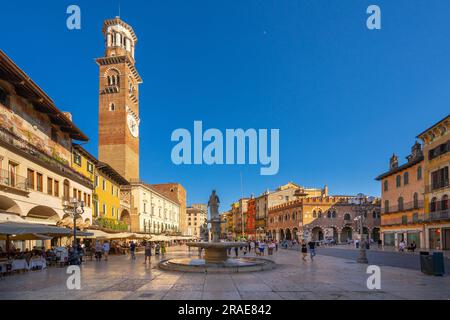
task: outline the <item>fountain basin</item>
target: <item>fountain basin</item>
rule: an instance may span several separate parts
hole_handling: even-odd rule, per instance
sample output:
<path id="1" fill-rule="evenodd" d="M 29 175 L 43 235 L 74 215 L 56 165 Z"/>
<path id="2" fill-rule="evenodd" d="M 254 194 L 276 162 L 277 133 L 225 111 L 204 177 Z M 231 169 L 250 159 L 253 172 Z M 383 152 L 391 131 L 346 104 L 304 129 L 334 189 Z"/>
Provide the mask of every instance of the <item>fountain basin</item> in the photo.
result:
<path id="1" fill-rule="evenodd" d="M 228 273 L 251 272 L 269 270 L 275 268 L 275 264 L 272 260 L 260 258 L 246 257 L 244 258 L 229 258 L 219 263 L 208 263 L 203 259 L 181 258 L 166 259 L 159 263 L 159 268 L 168 271 L 175 271 L 199 273 Z"/>
<path id="2" fill-rule="evenodd" d="M 189 242 L 186 246 L 193 247 L 197 247 L 201 248 L 205 250 L 205 254 L 204 255 L 206 263 L 215 264 L 220 264 L 224 262 L 228 259 L 227 249 L 237 247 L 243 247 L 249 245 L 245 242 Z"/>

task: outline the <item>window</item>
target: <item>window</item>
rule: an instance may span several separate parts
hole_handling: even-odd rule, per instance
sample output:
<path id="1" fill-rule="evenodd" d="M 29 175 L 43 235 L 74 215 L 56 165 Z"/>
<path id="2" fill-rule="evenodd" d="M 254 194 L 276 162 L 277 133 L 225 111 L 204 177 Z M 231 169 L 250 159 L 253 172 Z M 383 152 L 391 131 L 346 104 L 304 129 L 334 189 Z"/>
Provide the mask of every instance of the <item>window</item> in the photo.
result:
<path id="1" fill-rule="evenodd" d="M 449 185 L 449 172 L 448 167 L 444 167 L 431 173 L 431 177 L 432 189 L 433 190 L 450 186 Z"/>
<path id="2" fill-rule="evenodd" d="M 111 188 L 111 194 L 114 195 L 114 185 L 112 185 Z"/>
<path id="3" fill-rule="evenodd" d="M 52 195 L 53 195 L 53 179 L 48 177 L 47 180 L 47 194 Z"/>
<path id="4" fill-rule="evenodd" d="M 102 207 L 102 213 L 101 214 L 102 216 L 105 215 L 106 211 L 106 204 L 103 204 Z"/>
<path id="5" fill-rule="evenodd" d="M 413 205 L 414 209 L 420 208 L 419 207 L 418 193 L 416 193 L 418 192 L 414 193 L 413 198 Z"/>
<path id="6" fill-rule="evenodd" d="M 28 188 L 29 188 L 34 190 L 35 186 L 35 172 L 33 170 L 29 169 L 27 171 L 27 178 Z"/>
<path id="7" fill-rule="evenodd" d="M 419 221 L 418 214 L 419 213 L 413 213 L 412 218 L 413 222 L 415 222 L 415 223 Z"/>
<path id="8" fill-rule="evenodd" d="M 402 224 L 404 225 L 408 223 L 408 220 L 406 215 L 403 215 L 402 218 Z"/>
<path id="9" fill-rule="evenodd" d="M 430 212 L 435 212 L 437 209 L 437 198 L 435 197 L 433 197 L 430 203 Z"/>
<path id="10" fill-rule="evenodd" d="M 317 214 L 315 210 L 313 212 L 313 218 L 317 218 Z"/>
<path id="11" fill-rule="evenodd" d="M 78 165 L 79 166 L 81 166 L 81 157 L 78 153 L 74 153 L 74 163 Z"/>
<path id="12" fill-rule="evenodd" d="M 322 218 L 322 213 L 319 209 L 318 216 L 318 218 Z"/>
<path id="13" fill-rule="evenodd" d="M 10 106 L 9 96 L 5 90 L 1 87 L 0 88 L 0 103 L 9 108 Z"/>
<path id="14" fill-rule="evenodd" d="M 111 103 L 109 107 L 109 111 L 115 111 L 115 104 L 113 103 Z"/>
<path id="15" fill-rule="evenodd" d="M 41 173 L 37 173 L 36 178 L 37 176 L 36 187 L 37 187 L 37 191 L 38 191 L 42 192 L 43 190 L 43 175 Z"/>
<path id="16" fill-rule="evenodd" d="M 115 210 L 114 207 L 112 208 L 111 209 L 111 214 L 113 218 L 115 214 Z"/>
<path id="17" fill-rule="evenodd" d="M 98 187 L 99 183 L 99 178 L 96 174 L 94 180 L 95 187 Z"/>
<path id="18" fill-rule="evenodd" d="M 106 191 L 106 181 L 104 178 L 103 181 L 102 187 L 103 191 Z"/>
<path id="19" fill-rule="evenodd" d="M 93 173 L 93 168 L 94 168 L 92 163 L 91 162 L 87 162 L 87 171 L 91 173 Z"/>
<path id="20" fill-rule="evenodd" d="M 397 189 L 399 187 L 401 187 L 401 177 L 399 174 L 396 178 L 396 185 Z"/>
<path id="21" fill-rule="evenodd" d="M 384 190 L 385 192 L 388 191 L 388 180 L 385 180 L 384 183 Z"/>
<path id="22" fill-rule="evenodd" d="M 73 191 L 73 198 L 76 199 L 77 197 L 77 189 L 74 188 Z"/>
<path id="23" fill-rule="evenodd" d="M 420 166 L 418 166 L 417 171 L 417 180 L 421 180 L 422 178 L 422 167 Z"/>
<path id="24" fill-rule="evenodd" d="M 70 184 L 68 180 L 66 180 L 68 179 L 64 180 L 63 185 L 63 195 L 64 199 L 69 200 L 70 194 L 69 195 L 70 191 Z"/>
<path id="25" fill-rule="evenodd" d="M 408 185 L 409 183 L 409 173 L 407 172 L 405 172 L 403 176 L 404 184 L 404 185 Z"/>
<path id="26" fill-rule="evenodd" d="M 91 207 L 91 196 L 89 193 L 87 196 L 87 201 L 86 205 L 89 207 Z"/>
<path id="27" fill-rule="evenodd" d="M 58 136 L 56 128 L 52 127 L 51 128 L 51 140 L 55 142 L 58 142 Z"/>
<path id="28" fill-rule="evenodd" d="M 384 211 L 385 213 L 389 213 L 389 200 L 385 200 L 384 203 Z"/>
<path id="29" fill-rule="evenodd" d="M 403 211 L 404 209 L 404 204 L 403 197 L 399 197 L 398 200 L 398 209 L 399 211 Z"/>
<path id="30" fill-rule="evenodd" d="M 447 195 L 443 195 L 445 196 L 442 196 L 441 203 L 441 210 L 445 210 L 449 209 L 449 200 Z"/>
<path id="31" fill-rule="evenodd" d="M 59 181 L 55 180 L 54 181 L 54 196 L 59 197 Z"/>
<path id="32" fill-rule="evenodd" d="M 79 189 L 78 191 L 78 198 L 77 196 L 78 201 L 81 201 L 82 199 L 82 193 Z"/>

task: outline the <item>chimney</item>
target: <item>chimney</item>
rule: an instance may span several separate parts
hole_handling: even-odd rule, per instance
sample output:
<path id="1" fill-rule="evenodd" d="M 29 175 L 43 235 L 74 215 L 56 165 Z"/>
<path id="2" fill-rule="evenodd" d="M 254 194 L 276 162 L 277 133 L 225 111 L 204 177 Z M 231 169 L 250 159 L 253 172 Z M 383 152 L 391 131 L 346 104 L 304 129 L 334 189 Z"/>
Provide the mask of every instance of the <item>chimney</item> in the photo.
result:
<path id="1" fill-rule="evenodd" d="M 72 118 L 72 114 L 69 112 L 63 112 L 63 113 L 69 120 L 73 122 Z"/>
<path id="2" fill-rule="evenodd" d="M 395 152 L 390 159 L 390 169 L 394 169 L 398 168 L 398 158 L 395 154 Z"/>

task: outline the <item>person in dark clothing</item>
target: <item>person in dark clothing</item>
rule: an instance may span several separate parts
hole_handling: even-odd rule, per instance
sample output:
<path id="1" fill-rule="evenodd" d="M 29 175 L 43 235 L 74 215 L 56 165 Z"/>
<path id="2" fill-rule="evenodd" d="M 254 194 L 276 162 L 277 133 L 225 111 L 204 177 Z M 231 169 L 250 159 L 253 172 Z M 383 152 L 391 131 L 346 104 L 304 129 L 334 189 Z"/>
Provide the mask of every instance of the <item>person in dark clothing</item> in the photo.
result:
<path id="1" fill-rule="evenodd" d="M 310 241 L 309 243 L 308 241 L 309 252 L 310 250 L 310 257 L 312 261 L 313 259 L 316 254 L 315 250 L 316 244 L 314 241 Z"/>
<path id="2" fill-rule="evenodd" d="M 239 248 L 237 247 L 234 248 L 235 252 L 235 256 L 238 257 L 238 252 Z"/>

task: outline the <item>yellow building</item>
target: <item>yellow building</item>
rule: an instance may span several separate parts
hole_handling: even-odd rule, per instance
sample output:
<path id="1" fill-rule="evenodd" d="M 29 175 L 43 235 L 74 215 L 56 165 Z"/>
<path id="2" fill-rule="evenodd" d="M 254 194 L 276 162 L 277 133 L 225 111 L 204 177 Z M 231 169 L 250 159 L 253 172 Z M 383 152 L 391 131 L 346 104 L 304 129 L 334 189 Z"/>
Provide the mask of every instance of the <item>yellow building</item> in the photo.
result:
<path id="1" fill-rule="evenodd" d="M 425 191 L 424 198 L 425 216 L 427 224 L 425 230 L 427 247 L 431 249 L 437 249 L 450 250 L 450 220 L 449 201 L 450 189 L 449 178 L 450 156 L 450 114 L 417 136 L 423 141 L 423 147 L 425 159 L 424 166 L 424 175 Z"/>
<path id="2" fill-rule="evenodd" d="M 123 205 L 121 201 L 121 186 L 129 184 L 128 181 L 107 164 L 99 161 L 92 155 L 88 152 L 80 145 L 74 143 L 73 148 L 72 167 L 77 171 L 88 178 L 93 182 L 94 188 L 92 203 L 93 203 L 93 215 L 94 223 L 100 226 L 108 229 L 123 230 L 127 230 L 129 223 L 128 219 L 129 215 L 122 215 Z"/>

